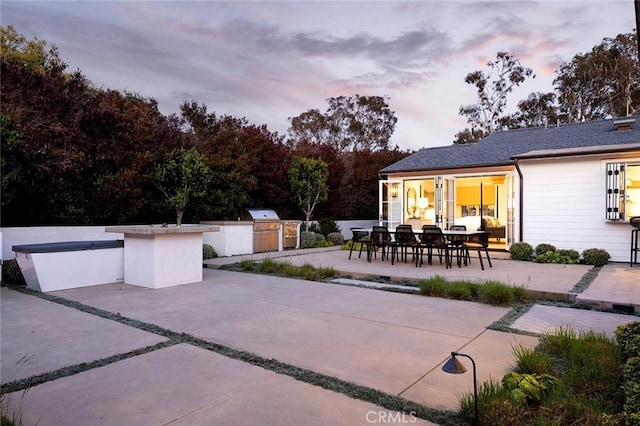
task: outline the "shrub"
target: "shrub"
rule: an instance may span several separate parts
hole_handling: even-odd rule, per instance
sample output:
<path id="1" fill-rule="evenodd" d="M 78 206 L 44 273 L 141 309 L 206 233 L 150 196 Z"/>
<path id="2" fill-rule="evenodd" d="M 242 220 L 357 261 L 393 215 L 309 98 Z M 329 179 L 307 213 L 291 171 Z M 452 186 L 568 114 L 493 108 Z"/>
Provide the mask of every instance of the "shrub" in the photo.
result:
<path id="1" fill-rule="evenodd" d="M 542 244 L 538 244 L 535 248 L 535 252 L 537 256 L 544 254 L 548 252 L 554 252 L 556 251 L 556 247 L 550 244 L 544 243 L 540 243 Z"/>
<path id="2" fill-rule="evenodd" d="M 627 425 L 640 425 L 640 357 L 636 356 L 628 359 L 623 369 L 623 389 L 625 397 L 624 404 L 624 411 L 627 416 Z"/>
<path id="3" fill-rule="evenodd" d="M 316 241 L 316 243 L 321 242 L 322 242 L 326 241 L 326 237 L 321 233 L 315 233 Z"/>
<path id="4" fill-rule="evenodd" d="M 3 285 L 6 284 L 26 286 L 26 282 L 19 267 L 16 259 L 11 259 L 3 261 L 2 266 L 2 281 Z"/>
<path id="5" fill-rule="evenodd" d="M 579 254 L 577 251 L 569 249 L 564 249 L 562 250 L 552 251 L 548 251 L 536 257 L 535 262 L 540 263 L 547 263 L 570 264 L 575 264 L 579 263 Z"/>
<path id="6" fill-rule="evenodd" d="M 446 294 L 447 281 L 444 277 L 439 275 L 436 275 L 427 279 L 420 281 L 419 285 L 420 287 L 420 293 L 424 295 L 438 297 L 444 297 Z"/>
<path id="7" fill-rule="evenodd" d="M 331 233 L 340 233 L 341 231 L 336 222 L 331 218 L 321 218 L 318 222 L 319 232 L 325 236 L 327 236 Z"/>
<path id="8" fill-rule="evenodd" d="M 245 271 L 250 272 L 255 270 L 255 266 L 256 266 L 254 262 L 250 260 L 245 260 L 247 259 L 240 261 L 240 266 L 243 271 Z"/>
<path id="9" fill-rule="evenodd" d="M 209 244 L 203 244 L 203 259 L 207 259 L 216 258 L 217 256 L 217 252 L 216 254 L 214 247 Z"/>
<path id="10" fill-rule="evenodd" d="M 336 270 L 332 267 L 324 267 L 318 269 L 318 272 L 321 279 L 333 278 L 337 276 L 337 274 Z"/>
<path id="11" fill-rule="evenodd" d="M 514 404 L 509 397 L 509 393 L 505 387 L 491 378 L 490 380 L 478 385 L 478 394 L 479 418 L 476 424 L 485 425 L 514 425 L 522 423 L 522 417 L 527 407 Z M 462 417 L 470 423 L 474 416 L 474 393 L 465 393 L 459 398 L 461 408 L 460 412 Z"/>
<path id="12" fill-rule="evenodd" d="M 479 285 L 468 281 L 458 281 L 451 283 L 446 286 L 446 296 L 449 298 L 459 300 L 472 300 L 478 294 Z"/>
<path id="13" fill-rule="evenodd" d="M 276 272 L 278 270 L 279 266 L 277 262 L 270 258 L 265 258 L 259 263 L 259 267 L 258 269 L 261 273 L 272 274 Z"/>
<path id="14" fill-rule="evenodd" d="M 640 354 L 640 321 L 634 321 L 617 327 L 615 331 L 615 335 L 617 342 L 620 347 L 623 357 L 627 359 Z"/>
<path id="15" fill-rule="evenodd" d="M 314 232 L 308 231 L 302 231 L 300 237 L 300 247 L 303 248 L 310 248 L 315 246 L 316 240 L 316 235 Z"/>
<path id="16" fill-rule="evenodd" d="M 315 247 L 329 247 L 333 246 L 333 243 L 330 242 L 325 239 L 321 240 L 317 240 L 314 246 Z"/>
<path id="17" fill-rule="evenodd" d="M 606 264 L 610 258 L 610 256 L 608 252 L 602 249 L 592 248 L 583 251 L 583 258 L 586 264 L 597 266 L 602 266 Z"/>
<path id="18" fill-rule="evenodd" d="M 294 277 L 298 275 L 298 267 L 293 265 L 289 262 L 282 262 L 279 268 L 279 274 L 286 277 Z"/>
<path id="19" fill-rule="evenodd" d="M 516 260 L 530 260 L 532 256 L 534 251 L 532 246 L 525 242 L 517 242 L 512 244 L 510 248 L 510 255 L 511 259 Z"/>
<path id="20" fill-rule="evenodd" d="M 482 302 L 485 303 L 498 306 L 510 306 L 514 301 L 514 297 L 512 287 L 497 281 L 488 280 L 484 282 L 480 289 L 480 297 Z"/>
<path id="21" fill-rule="evenodd" d="M 518 372 L 522 373 L 537 374 L 555 374 L 555 361 L 549 354 L 539 351 L 534 348 L 529 348 L 521 344 L 513 347 L 512 349 L 516 362 Z"/>
<path id="22" fill-rule="evenodd" d="M 344 239 L 343 235 L 339 232 L 330 232 L 329 234 L 328 232 L 326 239 L 335 245 L 340 245 L 341 247 L 344 243 Z"/>

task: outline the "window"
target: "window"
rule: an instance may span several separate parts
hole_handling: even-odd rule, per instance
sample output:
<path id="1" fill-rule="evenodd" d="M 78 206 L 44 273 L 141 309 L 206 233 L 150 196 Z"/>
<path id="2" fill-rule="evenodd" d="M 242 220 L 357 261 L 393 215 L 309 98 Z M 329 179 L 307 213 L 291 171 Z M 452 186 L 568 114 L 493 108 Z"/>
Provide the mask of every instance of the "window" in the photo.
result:
<path id="1" fill-rule="evenodd" d="M 606 218 L 612 220 L 621 220 L 628 219 L 635 216 L 640 216 L 640 162 L 635 163 L 608 163 L 606 173 Z"/>

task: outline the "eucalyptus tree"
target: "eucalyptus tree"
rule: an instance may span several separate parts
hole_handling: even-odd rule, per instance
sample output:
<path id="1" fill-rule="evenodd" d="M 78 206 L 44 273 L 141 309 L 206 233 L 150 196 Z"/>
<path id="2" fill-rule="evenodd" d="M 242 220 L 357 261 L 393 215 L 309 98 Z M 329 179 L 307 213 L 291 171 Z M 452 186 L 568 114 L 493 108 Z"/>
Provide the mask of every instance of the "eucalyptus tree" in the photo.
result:
<path id="1" fill-rule="evenodd" d="M 615 116 L 624 116 L 636 113 L 640 104 L 640 64 L 638 58 L 637 37 L 635 33 L 618 34 L 615 38 L 606 38 L 598 45 L 593 47 L 591 51 L 575 55 L 570 61 L 563 62 L 556 72 L 556 77 L 553 83 L 558 96 L 559 109 L 565 120 L 571 122 L 578 122 L 604 118 L 610 115 Z"/>
<path id="2" fill-rule="evenodd" d="M 468 74 L 465 78 L 465 83 L 476 86 L 478 98 L 478 103 L 459 107 L 459 115 L 466 117 L 471 128 L 463 130 L 457 134 L 454 143 L 458 144 L 470 142 L 477 142 L 481 137 L 491 134 L 501 126 L 500 121 L 506 109 L 508 95 L 512 92 L 514 88 L 520 86 L 526 79 L 535 77 L 531 69 L 523 66 L 517 58 L 508 52 L 497 52 L 496 59 L 487 63 L 488 71 L 475 71 Z"/>

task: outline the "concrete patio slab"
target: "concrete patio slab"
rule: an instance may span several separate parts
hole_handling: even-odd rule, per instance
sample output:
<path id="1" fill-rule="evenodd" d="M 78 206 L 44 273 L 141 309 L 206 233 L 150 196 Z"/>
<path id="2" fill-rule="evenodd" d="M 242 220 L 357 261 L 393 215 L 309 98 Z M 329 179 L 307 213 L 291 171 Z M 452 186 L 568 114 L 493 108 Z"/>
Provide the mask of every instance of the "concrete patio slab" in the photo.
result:
<path id="1" fill-rule="evenodd" d="M 639 320 L 639 318 L 629 315 L 619 314 L 588 310 L 542 305 L 534 305 L 530 310 L 515 321 L 511 327 L 519 330 L 541 334 L 553 331 L 562 327 L 570 327 L 577 331 L 592 331 L 604 334 L 611 338 L 614 337 L 614 332 L 617 326 Z"/>
<path id="2" fill-rule="evenodd" d="M 632 267 L 627 264 L 608 264 L 603 266 L 592 284 L 584 292 L 577 296 L 576 301 L 590 305 L 600 309 L 627 308 L 632 312 L 640 315 L 640 265 Z"/>
<path id="3" fill-rule="evenodd" d="M 403 413 L 387 410 L 378 406 L 349 398 L 281 375 L 275 375 L 217 400 L 193 413 L 183 417 L 174 423 L 178 425 L 221 425 L 252 426 L 259 425 L 270 426 L 293 425 L 340 425 L 397 424 L 434 425 L 430 422 L 416 418 L 410 413 Z"/>
<path id="4" fill-rule="evenodd" d="M 437 365 L 448 352 L 462 347 L 484 331 L 485 327 L 502 317 L 509 309 L 462 301 L 446 300 L 406 294 L 383 292 L 355 287 L 217 270 L 205 270 L 205 282 L 173 288 L 155 290 L 154 298 L 165 297 L 164 304 L 157 299 L 150 307 L 144 304 L 145 293 L 130 290 L 127 285 L 119 285 L 119 298 L 109 297 L 107 307 L 94 293 L 109 291 L 108 286 L 61 291 L 58 295 L 85 303 L 95 302 L 102 308 L 120 312 L 125 316 L 249 352 L 378 389 L 391 394 L 398 394 L 425 374 L 423 364 Z"/>
<path id="5" fill-rule="evenodd" d="M 1 378 L 3 383 L 10 381 L 48 372 L 64 367 L 84 362 L 88 362 L 152 345 L 167 340 L 163 337 L 132 328 L 122 324 L 85 313 L 5 288 L 0 288 L 0 307 L 2 314 L 1 329 L 2 343 L 0 351 Z"/>

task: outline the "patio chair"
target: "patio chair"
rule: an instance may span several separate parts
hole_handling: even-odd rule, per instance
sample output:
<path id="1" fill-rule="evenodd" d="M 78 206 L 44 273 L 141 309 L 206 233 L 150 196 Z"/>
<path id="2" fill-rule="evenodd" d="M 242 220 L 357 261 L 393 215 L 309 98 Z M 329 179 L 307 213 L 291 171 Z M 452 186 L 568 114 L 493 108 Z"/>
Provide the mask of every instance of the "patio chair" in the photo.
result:
<path id="1" fill-rule="evenodd" d="M 413 229 L 411 225 L 400 225 L 396 227 L 395 238 L 395 245 L 391 248 L 395 249 L 392 252 L 391 260 L 392 266 L 394 263 L 394 257 L 398 257 L 399 260 L 403 258 L 405 263 L 407 262 L 408 252 L 411 248 L 412 256 L 412 261 L 416 259 L 418 251 L 419 242 L 414 234 Z"/>
<path id="2" fill-rule="evenodd" d="M 371 233 L 370 237 L 369 248 L 367 258 L 370 263 L 372 256 L 377 258 L 377 253 L 378 249 L 381 249 L 382 257 L 383 262 L 386 259 L 384 258 L 389 256 L 393 250 L 394 243 L 391 234 L 387 228 L 383 226 L 374 226 Z"/>
<path id="3" fill-rule="evenodd" d="M 482 256 L 482 251 L 485 252 L 490 268 L 492 265 L 488 250 L 490 233 L 482 233 L 475 235 L 471 235 L 465 243 L 466 251 L 466 255 L 470 262 L 469 250 L 477 250 L 482 270 L 484 270 L 484 266 Z"/>
<path id="4" fill-rule="evenodd" d="M 366 245 L 366 249 L 365 253 L 368 253 L 369 249 L 369 245 L 370 239 L 369 232 L 360 228 L 350 228 L 352 235 L 350 251 L 348 259 L 351 259 L 353 248 L 356 243 L 360 243 L 360 245 L 358 257 L 361 258 L 362 250 Z"/>
<path id="5" fill-rule="evenodd" d="M 442 254 L 444 251 L 445 259 L 445 264 L 446 268 L 451 267 L 450 254 L 450 245 L 439 227 L 434 225 L 424 225 L 422 229 L 422 233 L 420 237 L 420 242 L 418 246 L 418 256 L 416 256 L 416 266 L 422 266 L 423 262 L 424 249 L 427 249 L 428 262 L 431 266 L 432 262 L 433 251 L 437 249 L 440 262 L 442 264 Z"/>
<path id="6" fill-rule="evenodd" d="M 467 266 L 467 261 L 469 257 L 467 248 L 465 247 L 465 243 L 467 239 L 465 236 L 457 236 L 449 236 L 450 246 L 450 251 L 455 251 L 458 267 L 461 267 L 462 261 Z M 466 231 L 466 225 L 451 225 L 448 230 L 461 230 Z"/>

